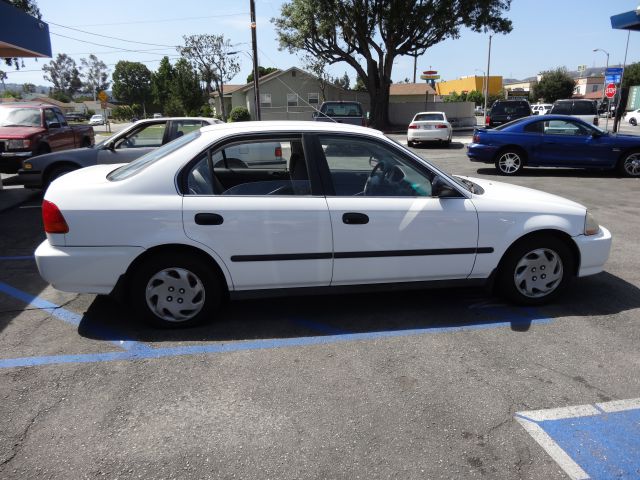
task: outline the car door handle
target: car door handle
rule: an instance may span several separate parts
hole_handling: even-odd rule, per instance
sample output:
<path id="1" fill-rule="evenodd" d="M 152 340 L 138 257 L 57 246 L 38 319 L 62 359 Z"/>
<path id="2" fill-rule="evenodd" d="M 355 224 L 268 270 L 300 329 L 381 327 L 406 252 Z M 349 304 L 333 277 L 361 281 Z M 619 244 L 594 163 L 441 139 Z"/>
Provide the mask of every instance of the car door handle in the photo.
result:
<path id="1" fill-rule="evenodd" d="M 348 225 L 361 224 L 367 224 L 369 221 L 369 217 L 365 214 L 361 213 L 349 212 L 343 214 L 342 219 L 344 223 Z"/>
<path id="2" fill-rule="evenodd" d="M 221 225 L 223 222 L 223 218 L 221 215 L 213 213 L 199 213 L 195 215 L 195 223 L 199 225 Z"/>

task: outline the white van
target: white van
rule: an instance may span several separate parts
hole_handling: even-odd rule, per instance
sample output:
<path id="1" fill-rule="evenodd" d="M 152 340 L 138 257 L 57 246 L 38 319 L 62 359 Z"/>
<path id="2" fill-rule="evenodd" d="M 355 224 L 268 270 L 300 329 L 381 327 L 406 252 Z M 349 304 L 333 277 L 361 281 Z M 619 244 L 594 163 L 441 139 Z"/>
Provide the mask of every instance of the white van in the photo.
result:
<path id="1" fill-rule="evenodd" d="M 566 99 L 555 101 L 549 114 L 568 115 L 579 118 L 586 122 L 598 126 L 598 115 L 596 102 L 591 100 L 577 99 Z"/>

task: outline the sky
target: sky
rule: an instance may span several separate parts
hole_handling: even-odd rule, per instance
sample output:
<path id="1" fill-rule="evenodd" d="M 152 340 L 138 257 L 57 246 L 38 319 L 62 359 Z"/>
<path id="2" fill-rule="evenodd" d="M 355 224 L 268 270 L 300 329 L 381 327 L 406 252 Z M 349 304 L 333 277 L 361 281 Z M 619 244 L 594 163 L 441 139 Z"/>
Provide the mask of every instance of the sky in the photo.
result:
<path id="1" fill-rule="evenodd" d="M 229 83 L 243 84 L 252 67 L 250 56 L 251 44 L 249 0 L 111 0 L 107 3 L 75 0 L 37 0 L 44 21 L 49 23 L 53 56 L 65 52 L 77 61 L 93 53 L 112 69 L 118 60 L 143 61 L 153 72 L 163 55 L 168 55 L 173 62 L 178 58 L 175 46 L 183 44 L 182 36 L 201 33 L 224 34 L 240 51 L 241 72 Z M 513 23 L 513 31 L 506 35 L 494 35 L 492 40 L 490 73 L 508 78 L 522 79 L 561 65 L 575 71 L 579 65 L 605 66 L 606 54 L 592 51 L 597 48 L 610 52 L 610 65 L 624 62 L 627 32 L 611 29 L 610 16 L 635 9 L 639 0 L 513 0 L 509 11 L 505 14 Z M 429 49 L 418 61 L 418 77 L 423 70 L 436 69 L 445 81 L 469 75 L 484 75 L 487 66 L 488 36 L 464 29 L 459 38 L 446 40 Z M 270 20 L 280 14 L 281 0 L 256 0 L 258 54 L 260 66 L 284 68 L 303 66 L 299 56 L 279 50 L 275 31 Z M 0 66 L 8 75 L 7 83 L 49 85 L 43 78 L 41 69 L 50 59 L 24 59 L 25 67 L 19 71 Z M 396 82 L 413 77 L 413 57 L 399 57 L 394 64 L 392 79 Z M 632 32 L 630 36 L 627 63 L 640 62 L 640 32 Z M 356 74 L 349 65 L 342 63 L 330 67 L 331 75 L 341 76 L 346 72 L 354 85 Z M 97 35 L 120 38 L 115 40 Z"/>

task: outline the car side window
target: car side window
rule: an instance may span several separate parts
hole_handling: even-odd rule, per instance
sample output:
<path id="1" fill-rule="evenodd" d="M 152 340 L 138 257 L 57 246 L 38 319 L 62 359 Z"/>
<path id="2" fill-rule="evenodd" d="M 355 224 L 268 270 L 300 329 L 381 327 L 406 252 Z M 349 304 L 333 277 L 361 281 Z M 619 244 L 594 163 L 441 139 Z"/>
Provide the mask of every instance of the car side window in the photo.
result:
<path id="1" fill-rule="evenodd" d="M 173 138 L 177 138 L 200 128 L 206 124 L 199 120 L 175 120 L 174 123 L 174 129 Z"/>
<path id="2" fill-rule="evenodd" d="M 278 195 L 311 195 L 311 186 L 308 174 L 305 154 L 301 139 L 286 139 L 253 140 L 235 142 L 214 150 L 210 149 L 200 154 L 187 173 L 186 178 L 186 195 L 224 195 L 247 196 Z"/>
<path id="3" fill-rule="evenodd" d="M 360 139 L 355 139 L 345 136 L 327 136 L 321 135 L 319 138 L 333 184 L 336 196 L 355 196 L 359 195 L 372 196 L 418 197 L 431 196 L 433 175 L 431 172 L 427 173 L 396 151 L 379 143 Z"/>
<path id="4" fill-rule="evenodd" d="M 570 121 L 560 120 L 552 120 L 544 122 L 544 134 L 549 135 L 558 135 L 581 136 L 586 136 L 590 134 L 589 130 L 578 124 Z"/>
<path id="5" fill-rule="evenodd" d="M 44 113 L 45 119 L 45 124 L 48 128 L 51 125 L 55 123 L 60 123 L 55 113 L 52 109 L 45 109 L 45 115 Z"/>
<path id="6" fill-rule="evenodd" d="M 528 124 L 523 127 L 523 131 L 526 133 L 540 134 L 543 133 L 543 121 L 537 121 Z"/>
<path id="7" fill-rule="evenodd" d="M 67 122 L 64 116 L 61 112 L 55 112 L 59 123 L 60 123 L 60 125 L 64 127 L 68 126 L 67 123 Z"/>
<path id="8" fill-rule="evenodd" d="M 161 122 L 147 125 L 130 133 L 116 142 L 115 148 L 118 149 L 141 148 L 153 148 L 161 146 L 164 137 L 166 126 L 166 122 Z"/>

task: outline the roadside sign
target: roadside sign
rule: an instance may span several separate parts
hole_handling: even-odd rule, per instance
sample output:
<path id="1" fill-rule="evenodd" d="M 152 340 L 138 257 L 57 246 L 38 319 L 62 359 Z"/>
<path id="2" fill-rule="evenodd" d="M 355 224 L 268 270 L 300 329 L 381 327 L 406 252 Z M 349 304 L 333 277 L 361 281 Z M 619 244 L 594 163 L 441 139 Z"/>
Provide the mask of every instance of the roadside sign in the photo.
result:
<path id="1" fill-rule="evenodd" d="M 617 91 L 616 86 L 614 83 L 608 83 L 605 89 L 605 96 L 610 99 L 614 97 Z"/>
<path id="2" fill-rule="evenodd" d="M 101 107 L 103 110 L 107 108 L 107 102 L 105 101 L 101 101 Z"/>
<path id="3" fill-rule="evenodd" d="M 108 97 L 105 91 L 103 90 L 98 93 L 98 99 L 102 102 L 106 102 L 108 99 Z"/>
<path id="4" fill-rule="evenodd" d="M 624 69 L 619 67 L 613 67 L 605 69 L 605 83 L 607 84 L 612 83 L 616 84 L 620 84 L 622 75 Z"/>

